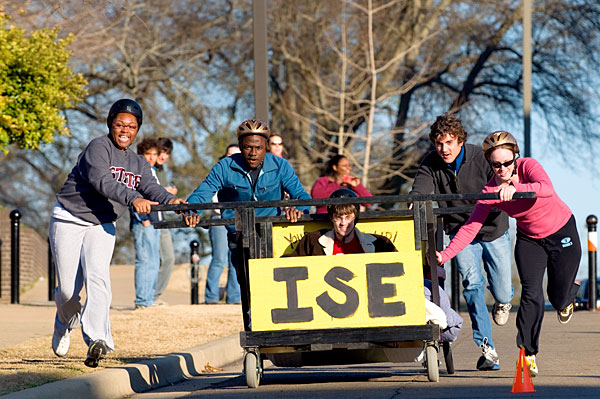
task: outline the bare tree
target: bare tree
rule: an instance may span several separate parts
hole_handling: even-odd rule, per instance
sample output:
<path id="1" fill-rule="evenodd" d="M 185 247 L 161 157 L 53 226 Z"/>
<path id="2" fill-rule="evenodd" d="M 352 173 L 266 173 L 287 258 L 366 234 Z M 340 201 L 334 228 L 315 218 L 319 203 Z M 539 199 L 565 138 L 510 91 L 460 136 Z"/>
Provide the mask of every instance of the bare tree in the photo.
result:
<path id="1" fill-rule="evenodd" d="M 429 148 L 426 129 L 435 116 L 447 111 L 459 112 L 471 132 L 482 132 L 505 127 L 507 115 L 511 126 L 519 125 L 521 112 L 521 38 L 522 14 L 520 2 L 435 0 L 418 2 L 361 0 L 354 1 L 328 0 L 290 4 L 286 2 L 272 2 L 270 18 L 273 23 L 269 38 L 273 53 L 271 75 L 273 127 L 283 133 L 302 180 L 308 184 L 317 177 L 318 167 L 333 153 L 344 153 L 358 166 L 373 192 L 398 192 L 411 177 L 420 159 Z M 598 96 L 591 91 L 599 64 L 600 3 L 590 1 L 568 0 L 541 0 L 534 3 L 534 106 L 542 115 L 552 141 L 562 149 L 591 142 L 599 135 L 595 129 Z M 373 101 L 395 91 L 394 98 L 387 101 Z M 381 67 L 399 55 L 398 61 L 383 71 Z M 385 8 L 383 15 L 368 12 Z M 365 147 L 367 136 L 374 141 Z"/>
<path id="2" fill-rule="evenodd" d="M 413 9 L 410 3 L 393 1 L 345 1 L 305 2 L 301 5 L 292 7 L 284 3 L 273 7 L 273 20 L 287 21 L 271 29 L 270 41 L 274 53 L 271 79 L 274 96 L 272 97 L 273 125 L 275 130 L 283 130 L 286 140 L 291 142 L 291 155 L 296 161 L 299 174 L 305 183 L 314 181 L 320 165 L 335 153 L 344 153 L 360 170 L 363 182 L 375 181 L 395 172 L 388 168 L 390 159 L 394 125 L 389 121 L 389 109 L 394 106 L 392 99 L 419 82 L 419 75 L 399 84 L 404 58 L 419 50 L 422 44 L 434 36 L 430 33 L 421 36 L 406 34 L 415 30 L 415 22 L 406 20 L 406 13 Z M 277 128 L 280 121 L 286 127 Z M 429 67 L 424 64 L 421 74 Z M 303 24 L 305 20 L 312 23 Z"/>
<path id="3" fill-rule="evenodd" d="M 446 21 L 438 40 L 425 44 L 435 46 L 430 53 L 438 56 L 432 59 L 429 76 L 410 91 L 400 95 L 396 124 L 399 130 L 395 142 L 404 142 L 404 131 L 412 128 L 411 115 L 421 115 L 423 121 L 445 111 L 459 111 L 469 130 L 487 132 L 506 127 L 508 118 L 510 125 L 520 125 L 522 98 L 522 15 L 521 2 L 478 1 L 461 8 L 459 2 L 452 2 L 442 10 L 440 22 Z M 568 156 L 569 152 L 580 146 L 590 148 L 589 144 L 599 137 L 596 129 L 598 96 L 589 89 L 594 86 L 594 76 L 590 72 L 599 68 L 600 3 L 591 1 L 555 0 L 534 1 L 533 18 L 533 106 L 542 116 L 547 128 L 546 133 L 562 156 Z M 419 150 L 415 153 L 415 146 L 398 146 L 395 156 L 395 165 L 400 166 L 409 153 L 418 161 L 428 140 L 423 136 Z M 395 178 L 387 181 L 385 187 L 397 192 L 409 178 Z M 414 69 L 420 62 L 408 64 L 408 69 Z M 587 159 L 594 159 L 590 151 Z"/>
<path id="4" fill-rule="evenodd" d="M 248 71 L 251 58 L 248 30 L 251 22 L 247 2 L 229 1 L 197 2 L 165 2 L 157 0 L 135 1 L 95 1 L 81 8 L 81 2 L 48 0 L 43 2 L 29 2 L 18 6 L 8 1 L 4 9 L 22 24 L 32 29 L 47 26 L 60 26 L 62 34 L 73 33 L 76 39 L 71 47 L 74 69 L 82 73 L 89 83 L 87 98 L 66 115 L 74 140 L 60 140 L 39 152 L 29 151 L 16 152 L 9 158 L 0 159 L 0 169 L 7 171 L 21 170 L 22 179 L 5 179 L 7 184 L 0 195 L 0 202 L 22 207 L 26 221 L 45 233 L 49 212 L 54 202 L 53 196 L 60 188 L 77 155 L 91 138 L 107 133 L 105 118 L 111 103 L 122 97 L 133 98 L 141 104 L 144 111 L 144 121 L 139 136 L 167 136 L 176 142 L 172 167 L 181 196 L 187 195 L 200 183 L 227 145 L 234 140 L 234 125 L 247 101 Z M 126 226 L 121 226 L 120 233 L 128 231 Z M 37 185 L 26 185 L 33 180 Z"/>
<path id="5" fill-rule="evenodd" d="M 521 109 L 521 3 L 517 1 L 401 0 L 307 0 L 300 2 L 270 0 L 268 18 L 271 128 L 283 136 L 293 164 L 303 183 L 310 188 L 324 162 L 336 152 L 347 155 L 374 193 L 398 193 L 410 179 L 422 155 L 429 149 L 428 126 L 435 116 L 448 110 L 458 112 L 471 134 L 519 124 Z M 89 81 L 87 98 L 66 114 L 71 133 L 39 151 L 15 151 L 0 159 L 0 204 L 22 207 L 26 223 L 45 231 L 54 196 L 80 151 L 91 138 L 106 133 L 105 116 L 110 104 L 119 97 L 132 97 L 141 103 L 146 114 L 140 136 L 169 136 L 176 142 L 172 167 L 178 187 L 184 196 L 197 186 L 228 143 L 234 140 L 233 130 L 239 121 L 254 116 L 252 91 L 251 0 L 208 1 L 110 0 L 48 0 L 19 2 L 0 0 L 0 7 L 20 25 L 31 29 L 59 25 L 63 34 L 74 33 L 72 66 Z M 533 12 L 533 59 L 534 111 L 543 116 L 550 139 L 567 151 L 597 138 L 595 73 L 600 67 L 600 3 L 589 0 L 536 0 Z"/>

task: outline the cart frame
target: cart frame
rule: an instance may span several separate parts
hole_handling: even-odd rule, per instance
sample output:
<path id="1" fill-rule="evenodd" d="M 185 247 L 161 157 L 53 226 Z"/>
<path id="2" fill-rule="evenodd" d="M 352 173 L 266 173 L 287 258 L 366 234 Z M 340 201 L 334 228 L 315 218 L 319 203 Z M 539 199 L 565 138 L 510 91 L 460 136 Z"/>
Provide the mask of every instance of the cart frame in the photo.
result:
<path id="1" fill-rule="evenodd" d="M 272 237 L 273 223 L 287 222 L 284 216 L 255 217 L 254 208 L 327 205 L 334 204 L 355 204 L 366 203 L 365 198 L 332 198 L 326 199 L 240 202 L 152 206 L 152 210 L 177 211 L 212 209 L 235 209 L 235 219 L 203 220 L 201 226 L 235 224 L 238 242 L 238 261 L 240 265 L 238 278 L 241 284 L 245 331 L 240 333 L 240 343 L 244 351 L 244 373 L 248 387 L 258 388 L 263 372 L 263 361 L 267 354 L 328 351 L 335 350 L 370 350 L 378 348 L 394 348 L 406 343 L 421 343 L 425 350 L 425 363 L 429 381 L 439 382 L 438 351 L 440 342 L 440 331 L 438 325 L 430 324 L 410 326 L 297 330 L 251 331 L 248 310 L 250 306 L 250 292 L 248 274 L 248 259 L 273 258 Z M 385 218 L 408 218 L 414 221 L 415 251 L 427 248 L 430 258 L 434 260 L 436 249 L 441 249 L 442 243 L 436 233 L 441 233 L 441 215 L 455 213 L 471 212 L 472 206 L 446 208 L 437 208 L 432 204 L 437 201 L 461 200 L 498 199 L 498 193 L 474 194 L 443 194 L 380 196 L 368 197 L 368 204 L 394 204 L 400 202 L 413 203 L 412 210 L 396 209 L 362 212 L 361 219 Z M 454 374 L 453 356 L 449 343 L 442 342 L 447 373 Z M 182 221 L 165 221 L 154 224 L 156 228 L 186 227 Z M 325 220 L 327 216 L 310 214 L 301 216 L 300 221 Z M 535 198 L 534 193 L 515 193 L 514 198 Z M 439 306 L 439 292 L 432 289 L 432 301 Z M 431 281 L 438 282 L 437 268 L 431 268 Z M 453 278 L 453 284 L 459 283 Z"/>

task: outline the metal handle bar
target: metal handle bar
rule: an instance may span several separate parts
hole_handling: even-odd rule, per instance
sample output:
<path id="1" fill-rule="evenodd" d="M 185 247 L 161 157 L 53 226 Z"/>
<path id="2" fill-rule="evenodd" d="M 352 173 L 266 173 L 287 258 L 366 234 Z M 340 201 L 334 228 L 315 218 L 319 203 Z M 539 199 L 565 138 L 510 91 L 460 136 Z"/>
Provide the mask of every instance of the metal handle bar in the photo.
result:
<path id="1" fill-rule="evenodd" d="M 375 218 L 398 217 L 413 217 L 414 213 L 412 210 L 393 210 L 371 211 L 361 212 L 361 219 Z M 473 209 L 473 205 L 469 206 L 440 208 L 433 208 L 433 214 L 438 215 L 462 213 L 470 213 Z M 235 225 L 235 218 L 229 218 L 227 219 L 205 219 L 201 220 L 197 227 L 209 228 L 209 226 L 230 225 Z M 183 220 L 172 220 L 168 221 L 155 222 L 153 226 L 158 229 L 173 228 L 182 228 L 187 227 Z M 288 220 L 282 215 L 277 216 L 256 217 L 256 223 L 270 222 L 275 223 L 284 223 Z M 329 220 L 327 214 L 304 214 L 298 219 L 301 221 L 318 221 Z M 359 203 L 357 198 L 337 198 L 335 202 L 342 203 Z M 534 198 L 535 194 L 531 192 L 525 193 L 515 193 L 515 198 Z M 260 203 L 254 201 L 250 202 L 245 202 L 213 203 L 225 206 L 228 204 L 247 204 L 256 205 Z M 291 201 L 265 201 L 265 203 L 279 203 L 289 207 Z M 490 194 L 498 197 L 498 193 L 492 193 L 488 194 L 476 194 L 479 195 L 485 195 L 487 200 Z M 178 207 L 183 205 L 159 205 L 159 206 Z M 192 205 L 213 205 L 212 204 L 189 204 Z M 373 203 L 370 199 L 379 197 L 369 197 L 369 202 Z M 153 211 L 158 206 L 152 206 Z M 322 201 L 325 199 L 319 199 L 316 201 Z"/>
<path id="2" fill-rule="evenodd" d="M 217 209 L 260 208 L 279 207 L 302 206 L 312 206 L 342 204 L 362 204 L 366 203 L 375 204 L 424 201 L 455 201 L 459 200 L 470 201 L 499 199 L 499 193 L 470 193 L 466 194 L 421 194 L 399 195 L 378 196 L 351 198 L 334 198 L 312 199 L 301 200 L 297 199 L 270 201 L 253 201 L 231 202 L 182 204 L 174 205 L 164 204 L 152 206 L 152 211 L 181 211 L 194 210 Z M 535 198 L 535 193 L 531 192 L 514 193 L 513 198 L 517 199 L 530 198 Z"/>

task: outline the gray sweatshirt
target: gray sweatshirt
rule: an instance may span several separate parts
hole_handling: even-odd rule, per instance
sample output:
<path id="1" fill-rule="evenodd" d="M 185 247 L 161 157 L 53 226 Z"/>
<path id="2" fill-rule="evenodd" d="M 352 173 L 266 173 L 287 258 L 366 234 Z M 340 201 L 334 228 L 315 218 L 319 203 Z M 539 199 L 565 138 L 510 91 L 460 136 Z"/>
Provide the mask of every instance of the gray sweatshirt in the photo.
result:
<path id="1" fill-rule="evenodd" d="M 96 224 L 113 222 L 124 213 L 136 198 L 144 198 L 164 204 L 176 197 L 168 192 L 156 182 L 155 178 L 152 174 L 150 165 L 143 157 L 128 149 L 124 151 L 118 148 L 113 142 L 109 134 L 92 140 L 79 156 L 76 164 L 69 174 L 65 183 L 57 195 L 57 200 L 67 211 L 84 220 Z"/>

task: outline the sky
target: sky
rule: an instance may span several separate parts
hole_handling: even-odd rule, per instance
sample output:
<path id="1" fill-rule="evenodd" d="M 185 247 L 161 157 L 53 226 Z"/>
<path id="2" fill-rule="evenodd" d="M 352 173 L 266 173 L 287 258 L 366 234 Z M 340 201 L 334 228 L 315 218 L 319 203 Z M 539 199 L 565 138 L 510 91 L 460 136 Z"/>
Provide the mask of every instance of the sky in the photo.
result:
<path id="1" fill-rule="evenodd" d="M 579 232 L 582 246 L 582 257 L 578 274 L 578 278 L 588 277 L 587 226 L 586 219 L 591 214 L 600 217 L 600 180 L 599 171 L 592 168 L 580 168 L 575 169 L 570 165 L 552 155 L 553 151 L 536 150 L 532 144 L 532 157 L 539 161 L 546 171 L 552 181 L 555 190 L 561 199 L 567 204 L 574 214 Z"/>

